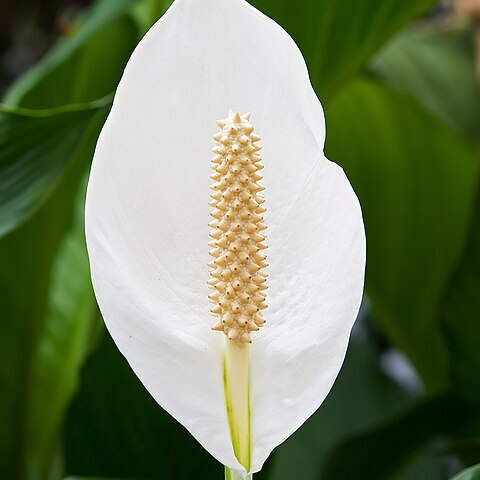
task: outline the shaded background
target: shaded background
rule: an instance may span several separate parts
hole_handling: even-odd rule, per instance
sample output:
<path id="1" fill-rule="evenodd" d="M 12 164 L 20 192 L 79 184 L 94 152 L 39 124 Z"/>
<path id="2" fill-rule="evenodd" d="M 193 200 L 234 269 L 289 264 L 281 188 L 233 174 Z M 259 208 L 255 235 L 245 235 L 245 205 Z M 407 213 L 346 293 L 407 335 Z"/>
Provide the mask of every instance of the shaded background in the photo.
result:
<path id="1" fill-rule="evenodd" d="M 273 454 L 257 479 L 348 480 L 445 480 L 466 467 L 480 462 L 480 200 L 478 196 L 480 123 L 480 1 L 394 0 L 255 0 L 253 4 L 277 21 L 293 36 L 305 56 L 315 88 L 325 108 L 328 128 L 326 154 L 344 168 L 361 200 L 369 243 L 366 295 L 341 374 L 321 409 Z M 0 213 L 0 480 L 56 480 L 68 477 L 150 479 L 222 478 L 222 467 L 149 397 L 105 332 L 91 289 L 83 232 L 83 207 L 86 179 L 95 143 L 124 66 L 135 44 L 171 2 L 163 0 L 31 1 L 1 0 L 0 11 Z"/>

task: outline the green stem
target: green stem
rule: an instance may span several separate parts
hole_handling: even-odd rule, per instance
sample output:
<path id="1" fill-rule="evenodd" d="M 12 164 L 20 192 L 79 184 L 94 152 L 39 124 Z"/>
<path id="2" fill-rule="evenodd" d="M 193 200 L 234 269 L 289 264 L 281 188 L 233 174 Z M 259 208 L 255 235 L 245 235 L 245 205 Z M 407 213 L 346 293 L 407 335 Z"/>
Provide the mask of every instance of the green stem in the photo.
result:
<path id="1" fill-rule="evenodd" d="M 227 414 L 234 453 L 240 464 L 245 468 L 246 472 L 250 471 L 251 459 L 250 430 L 250 383 L 249 360 L 249 345 L 241 344 L 226 339 L 225 350 L 224 377 L 225 397 L 227 410 Z M 245 474 L 247 473 L 234 470 L 226 469 L 226 476 L 228 471 L 232 480 L 249 479 L 252 477 Z M 242 473 L 245 476 L 237 476 Z"/>
<path id="2" fill-rule="evenodd" d="M 247 473 L 243 471 L 235 470 L 225 467 L 225 480 L 252 480 L 253 476 L 252 474 L 247 474 Z"/>

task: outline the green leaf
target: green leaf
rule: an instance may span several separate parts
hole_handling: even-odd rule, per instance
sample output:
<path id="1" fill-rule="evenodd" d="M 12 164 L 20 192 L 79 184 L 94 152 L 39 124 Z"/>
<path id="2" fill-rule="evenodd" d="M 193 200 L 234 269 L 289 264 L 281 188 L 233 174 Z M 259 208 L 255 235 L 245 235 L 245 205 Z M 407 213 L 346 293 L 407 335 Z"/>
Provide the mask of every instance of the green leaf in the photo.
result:
<path id="1" fill-rule="evenodd" d="M 53 458 L 63 414 L 76 387 L 78 370 L 89 349 L 89 333 L 96 319 L 91 314 L 94 303 L 82 241 L 81 215 L 76 217 L 72 211 L 80 181 L 90 163 L 95 144 L 111 98 L 76 104 L 108 94 L 114 90 L 127 59 L 137 41 L 138 29 L 129 12 L 132 1 L 105 0 L 98 5 L 74 34 L 63 40 L 41 63 L 14 86 L 7 97 L 11 105 L 2 107 L 0 114 L 0 192 L 0 230 L 4 237 L 0 239 L 0 299 L 2 306 L 2 321 L 0 380 L 2 393 L 0 400 L 0 478 L 43 479 L 53 473 L 59 462 Z M 14 105 L 32 107 L 27 110 Z"/>
<path id="2" fill-rule="evenodd" d="M 472 50 L 471 31 L 457 31 L 437 32 L 431 28 L 409 31 L 399 36 L 387 45 L 374 59 L 370 66 L 371 71 L 390 85 L 399 90 L 409 93 L 453 127 L 469 136 L 473 140 L 480 141 L 480 91 L 476 85 L 474 68 L 474 56 Z"/>
<path id="3" fill-rule="evenodd" d="M 36 110 L 14 109 L 0 106 L 0 237 L 8 233 L 36 211 L 51 194 L 86 144 L 92 144 L 96 140 L 98 133 L 98 115 L 104 115 L 106 105 L 110 104 L 110 98 L 87 104 L 40 111 Z"/>
<path id="4" fill-rule="evenodd" d="M 412 408 L 407 412 L 388 424 L 374 430 L 367 434 L 363 434 L 353 438 L 338 446 L 331 454 L 322 473 L 318 478 L 324 480 L 345 480 L 355 478 L 359 472 L 368 472 L 368 478 L 372 480 L 383 480 L 387 478 L 407 460 L 437 435 L 451 432 L 460 427 L 463 422 L 467 421 L 472 412 L 462 401 L 448 393 L 440 396 L 425 400 Z M 378 453 L 372 459 L 372 452 Z"/>
<path id="5" fill-rule="evenodd" d="M 97 477 L 82 477 L 71 476 L 67 477 L 63 480 L 140 480 L 138 479 L 129 479 L 121 478 L 123 479 L 117 478 L 113 479 L 115 478 Z"/>
<path id="6" fill-rule="evenodd" d="M 475 466 L 468 468 L 452 478 L 452 480 L 480 480 L 480 464 Z"/>
<path id="7" fill-rule="evenodd" d="M 79 370 L 84 360 L 95 344 L 95 339 L 100 331 L 101 318 L 97 308 L 91 284 L 84 232 L 84 208 L 86 183 L 80 188 L 75 208 L 73 224 L 63 239 L 52 265 L 45 316 L 32 357 L 32 365 L 29 382 L 29 394 L 26 409 L 26 428 L 29 433 L 26 439 L 26 451 L 30 472 L 35 472 L 35 479 L 44 477 L 53 457 L 58 435 L 67 406 L 78 385 Z"/>
<path id="8" fill-rule="evenodd" d="M 46 57 L 12 87 L 6 98 L 10 105 L 0 107 L 0 236 L 13 229 L 32 213 L 48 196 L 70 162 L 71 158 L 84 140 L 84 134 L 88 136 L 88 126 L 93 117 L 93 111 L 109 104 L 108 98 L 115 89 L 126 62 L 137 41 L 139 32 L 130 12 L 132 6 L 138 4 L 133 0 L 104 0 L 99 2 L 82 23 L 68 38 L 62 39 Z M 11 106 L 22 105 L 22 110 Z"/>
<path id="9" fill-rule="evenodd" d="M 65 432 L 66 471 L 68 475 L 142 478 L 149 479 L 171 478 L 177 480 L 189 480 L 193 478 L 218 479 L 223 478 L 223 467 L 204 450 L 185 429 L 164 411 L 153 399 L 135 375 L 109 335 L 105 335 L 100 346 L 89 359 L 82 373 L 81 387 L 68 414 Z"/>
<path id="10" fill-rule="evenodd" d="M 475 152 L 454 132 L 426 112 L 413 99 L 366 81 L 355 81 L 344 90 L 326 109 L 328 130 L 326 150 L 328 157 L 343 166 L 358 195 L 363 209 L 367 235 L 367 289 L 372 300 L 374 315 L 391 340 L 410 357 L 430 390 L 440 389 L 449 383 L 449 355 L 444 333 L 437 316 L 443 292 L 463 250 L 471 216 L 478 175 L 479 162 Z"/>
<path id="11" fill-rule="evenodd" d="M 277 480 L 290 480 L 294 478 L 305 480 L 312 480 L 316 479 L 330 453 L 335 446 L 350 436 L 364 431 L 386 421 L 393 415 L 398 413 L 412 401 L 411 396 L 382 372 L 379 366 L 379 359 L 375 354 L 373 345 L 354 337 L 350 343 L 344 365 L 330 393 L 320 408 L 298 431 L 276 450 L 271 478 Z M 371 450 L 366 457 L 373 462 L 377 456 L 377 452 Z"/>
<path id="12" fill-rule="evenodd" d="M 45 109 L 67 104 L 84 103 L 96 100 L 112 93 L 117 85 L 126 63 L 138 40 L 139 31 L 129 12 L 136 0 L 105 0 L 97 3 L 85 20 L 72 26 L 72 32 L 60 40 L 57 44 L 39 64 L 13 85 L 4 99 L 8 104 L 36 109 Z"/>
<path id="13" fill-rule="evenodd" d="M 473 401 L 480 403 L 480 332 L 478 319 L 480 318 L 480 217 L 480 190 L 477 199 L 468 244 L 461 262 L 452 278 L 444 298 L 443 307 L 441 314 L 449 345 L 454 361 L 452 367 L 452 374 L 455 389 Z"/>
<path id="14" fill-rule="evenodd" d="M 405 459 L 408 463 L 401 468 L 396 474 L 391 477 L 392 480 L 449 480 L 451 469 L 448 459 L 439 448 L 438 442 L 432 442 L 432 444 L 415 453 L 414 457 Z"/>
<path id="15" fill-rule="evenodd" d="M 104 477 L 84 477 L 71 476 L 67 477 L 63 480 L 140 480 L 138 479 L 113 478 L 109 477 L 110 478 Z"/>
<path id="16" fill-rule="evenodd" d="M 64 236 L 71 226 L 74 218 L 72 211 L 79 185 L 92 156 L 96 138 L 105 118 L 106 110 L 101 108 L 91 120 L 89 132 L 69 158 L 69 167 L 64 169 L 61 180 L 54 185 L 49 195 L 31 217 L 15 230 L 0 239 L 0 302 L 2 306 L 2 334 L 0 338 L 2 357 L 0 364 L 0 383 L 2 391 L 0 398 L 0 423 L 3 427 L 0 431 L 0 478 L 43 478 L 51 460 L 48 455 L 41 459 L 36 456 L 44 447 L 47 452 L 54 431 L 58 428 L 59 413 L 49 413 L 49 405 L 63 407 L 71 393 L 75 380 L 75 370 L 78 366 L 82 341 L 81 337 L 69 338 L 75 332 L 82 336 L 82 325 L 64 323 L 67 317 L 72 321 L 90 321 L 84 315 L 84 287 L 89 288 L 89 281 L 84 270 L 67 272 L 72 276 L 78 275 L 78 282 L 87 281 L 83 288 L 80 282 L 66 291 L 62 286 L 66 272 L 61 273 L 60 263 L 68 260 L 68 246 L 62 246 Z M 58 390 L 42 391 L 49 383 L 44 384 L 42 379 L 57 377 L 59 381 Z M 45 432 L 31 431 L 38 420 Z M 70 319 L 67 308 L 80 308 Z M 59 248 L 64 258 L 54 263 Z M 68 348 L 70 356 L 64 357 L 62 348 Z M 46 445 L 38 446 L 43 439 L 47 441 Z M 71 295 L 70 300 L 65 297 L 60 301 L 62 295 Z M 28 135 L 36 135 L 28 130 Z M 51 290 L 52 286 L 61 290 Z M 30 454 L 34 455 L 30 464 Z M 53 423 L 47 425 L 49 418 Z"/>
<path id="17" fill-rule="evenodd" d="M 153 24 L 157 20 L 163 15 L 173 2 L 173 0 L 142 0 L 133 6 L 132 11 L 132 15 L 138 25 L 140 33 L 143 36 Z"/>
<path id="18" fill-rule="evenodd" d="M 305 57 L 313 84 L 322 99 L 330 96 L 353 74 L 361 68 L 372 54 L 410 19 L 423 13 L 436 4 L 437 0 L 354 0 L 305 0 L 301 2 L 294 2 L 287 0 L 254 0 L 252 3 L 283 26 L 294 38 Z"/>

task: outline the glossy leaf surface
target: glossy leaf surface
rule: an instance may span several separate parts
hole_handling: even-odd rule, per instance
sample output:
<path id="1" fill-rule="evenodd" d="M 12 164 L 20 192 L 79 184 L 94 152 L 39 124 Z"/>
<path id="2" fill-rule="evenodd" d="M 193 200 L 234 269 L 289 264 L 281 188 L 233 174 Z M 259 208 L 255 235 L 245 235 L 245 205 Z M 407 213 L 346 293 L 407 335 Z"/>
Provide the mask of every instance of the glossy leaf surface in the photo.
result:
<path id="1" fill-rule="evenodd" d="M 93 145 L 98 134 L 98 114 L 109 102 L 109 98 L 98 102 L 46 111 L 0 108 L 0 236 L 7 234 L 35 212 L 52 193 L 72 166 L 79 154 L 86 145 Z"/>
<path id="2" fill-rule="evenodd" d="M 45 109 L 70 104 L 92 102 L 112 93 L 118 82 L 126 62 L 138 39 L 139 31 L 128 11 L 135 4 L 135 0 L 102 0 L 96 5 L 83 21 L 72 24 L 70 34 L 59 40 L 38 65 L 18 80 L 8 91 L 4 100 L 7 104 L 37 109 Z"/>
<path id="3" fill-rule="evenodd" d="M 470 31 L 452 31 L 447 33 L 421 29 L 417 31 L 407 32 L 397 37 L 378 53 L 369 67 L 374 74 L 393 87 L 411 95 L 450 125 L 476 142 L 480 141 L 480 91 L 476 83 L 474 67 L 474 54 L 472 48 Z"/>
<path id="4" fill-rule="evenodd" d="M 479 480 L 480 478 L 480 465 L 476 465 L 476 466 L 471 467 L 463 471 L 459 474 L 452 478 L 452 480 Z"/>
<path id="5" fill-rule="evenodd" d="M 380 3 L 376 0 L 306 0 L 299 2 L 284 0 L 253 0 L 253 4 L 284 27 L 292 36 L 299 46 L 307 62 L 314 87 L 322 100 L 332 95 L 346 80 L 360 69 L 368 59 L 380 46 L 409 20 L 425 12 L 436 4 L 436 0 L 384 0 Z"/>
<path id="6" fill-rule="evenodd" d="M 463 251 L 472 213 L 478 170 L 478 159 L 475 152 L 463 139 L 426 112 L 410 98 L 365 81 L 357 81 L 344 90 L 326 109 L 328 126 L 327 153 L 344 167 L 362 203 L 369 242 L 367 268 L 367 285 L 376 317 L 389 336 L 415 363 L 428 387 L 434 389 L 444 387 L 448 382 L 450 360 L 445 337 L 437 316 L 442 294 Z"/>

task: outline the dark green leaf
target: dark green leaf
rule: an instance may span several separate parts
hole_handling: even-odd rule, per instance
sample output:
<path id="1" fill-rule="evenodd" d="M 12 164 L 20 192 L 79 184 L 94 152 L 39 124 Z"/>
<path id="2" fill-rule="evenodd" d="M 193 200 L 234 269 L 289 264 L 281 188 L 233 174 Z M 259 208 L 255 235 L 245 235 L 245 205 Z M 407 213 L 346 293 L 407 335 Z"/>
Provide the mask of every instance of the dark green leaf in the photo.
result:
<path id="1" fill-rule="evenodd" d="M 218 479 L 223 478 L 223 467 L 218 463 L 195 441 L 191 435 L 156 403 L 132 371 L 127 362 L 117 349 L 109 335 L 105 335 L 100 347 L 90 358 L 83 371 L 80 391 L 72 405 L 67 419 L 65 440 L 66 470 L 69 475 L 114 477 L 121 476 L 153 480 L 162 478 L 180 480 L 189 480 L 193 478 Z"/>
<path id="2" fill-rule="evenodd" d="M 0 238 L 15 228 L 38 208 L 53 191 L 85 145 L 95 142 L 98 132 L 98 123 L 96 119 L 109 103 L 108 99 L 84 105 L 65 107 L 53 110 L 39 111 L 0 107 Z"/>
<path id="3" fill-rule="evenodd" d="M 410 357 L 430 389 L 442 389 L 449 381 L 449 354 L 443 331 L 437 316 L 442 294 L 463 250 L 471 216 L 478 175 L 478 160 L 474 151 L 453 131 L 427 113 L 412 99 L 365 81 L 356 81 L 343 91 L 327 108 L 327 122 L 329 126 L 326 151 L 329 157 L 344 167 L 359 197 L 363 209 L 367 235 L 368 252 L 367 265 L 367 288 L 373 303 L 374 314 L 391 340 Z"/>
<path id="4" fill-rule="evenodd" d="M 98 3 L 82 23 L 72 25 L 72 31 L 56 45 L 42 61 L 11 88 L 4 101 L 9 104 L 38 109 L 44 109 L 72 103 L 84 103 L 96 100 L 112 93 L 117 85 L 126 62 L 138 40 L 138 29 L 128 12 L 135 0 L 105 0 Z"/>
<path id="5" fill-rule="evenodd" d="M 448 480 L 451 473 L 451 467 L 448 457 L 439 452 L 438 442 L 435 442 L 418 452 L 411 458 L 405 459 L 408 463 L 403 466 L 396 474 L 391 477 L 392 480 Z"/>
<path id="6" fill-rule="evenodd" d="M 437 0 L 354 0 L 308 0 L 294 2 L 287 0 L 254 0 L 252 3 L 283 26 L 295 39 L 305 57 L 314 86 L 322 98 L 329 96 L 350 76 L 361 68 L 367 60 L 383 43 L 410 19 L 424 12 L 436 4 Z"/>
<path id="7" fill-rule="evenodd" d="M 360 435 L 349 440 L 337 447 L 330 456 L 322 473 L 318 478 L 324 480 L 349 480 L 353 478 L 357 478 L 358 472 L 368 472 L 368 478 L 372 480 L 385 480 L 410 457 L 427 444 L 435 435 L 448 433 L 457 429 L 463 422 L 467 421 L 471 412 L 464 403 L 454 396 L 447 394 L 425 400 L 414 407 L 409 411 L 388 424 L 372 431 L 368 434 Z M 382 452 L 373 457 L 371 452 Z"/>
<path id="8" fill-rule="evenodd" d="M 441 314 L 443 319 L 450 349 L 454 359 L 452 370 L 455 388 L 473 401 L 480 402 L 480 330 L 479 326 L 480 308 L 480 191 L 477 200 L 468 245 L 463 258 L 451 280 L 448 290 L 444 297 L 443 309 Z"/>
<path id="9" fill-rule="evenodd" d="M 129 479 L 121 478 L 123 479 L 117 478 L 113 479 L 115 478 L 97 477 L 84 477 L 71 476 L 67 477 L 63 480 L 140 480 L 138 479 Z"/>
<path id="10" fill-rule="evenodd" d="M 78 283 L 71 289 L 54 292 L 50 290 L 52 285 L 58 286 L 65 274 L 55 259 L 65 234 L 72 224 L 74 200 L 78 187 L 92 156 L 96 138 L 106 114 L 105 109 L 98 111 L 89 128 L 89 132 L 71 157 L 60 182 L 56 184 L 43 204 L 26 222 L 0 240 L 0 299 L 2 307 L 2 334 L 0 338 L 2 357 L 0 364 L 0 382 L 2 391 L 0 402 L 0 478 L 14 478 L 20 480 L 27 478 L 43 478 L 52 458 L 37 459 L 30 464 L 30 448 L 39 453 L 38 444 L 44 433 L 31 431 L 37 420 L 34 415 L 44 416 L 40 403 L 44 400 L 62 408 L 71 393 L 75 380 L 75 369 L 80 361 L 83 330 L 82 325 L 62 324 L 69 315 L 67 309 L 75 306 L 68 301 L 79 302 L 78 316 L 71 317 L 70 322 L 89 321 L 85 313 L 85 289 L 89 287 L 80 283 L 85 279 L 85 270 L 67 272 L 71 276 L 78 275 Z M 49 377 L 50 373 L 61 380 L 58 391 L 44 392 L 38 398 L 34 398 L 44 386 L 41 378 Z M 52 433 L 58 426 L 60 411 L 50 416 L 47 403 L 45 407 L 45 422 L 48 417 L 55 423 L 46 427 L 45 434 L 50 442 Z M 55 357 L 53 370 L 39 372 L 36 368 L 48 368 L 50 354 Z M 66 261 L 69 256 L 68 239 L 60 251 Z M 76 330 L 79 338 L 66 338 L 61 335 L 69 335 Z M 73 349 L 67 357 L 63 356 L 62 348 Z M 61 295 L 72 295 L 72 301 L 65 298 L 59 303 Z M 50 444 L 40 447 L 49 450 Z M 55 310 L 60 307 L 65 311 Z"/>
<path id="11" fill-rule="evenodd" d="M 476 84 L 474 68 L 474 57 L 471 46 L 473 44 L 470 31 L 435 32 L 430 29 L 412 31 L 399 36 L 378 54 L 371 65 L 371 70 L 395 88 L 409 93 L 455 128 L 477 141 L 480 141 L 480 91 Z"/>
<path id="12" fill-rule="evenodd" d="M 91 285 L 84 231 L 84 217 L 85 187 L 81 187 L 77 198 L 73 224 L 62 242 L 53 262 L 44 322 L 38 335 L 38 340 L 32 356 L 32 365 L 29 384 L 29 393 L 25 416 L 27 430 L 29 434 L 26 438 L 26 450 L 30 472 L 40 472 L 45 469 L 53 455 L 65 411 L 72 396 L 77 387 L 79 371 L 82 363 L 95 344 L 95 338 L 100 329 L 101 321 Z"/>
<path id="13" fill-rule="evenodd" d="M 480 480 L 480 465 L 476 465 L 476 466 L 471 467 L 463 471 L 454 477 L 453 476 L 452 480 Z"/>
<path id="14" fill-rule="evenodd" d="M 471 35 L 469 31 L 437 32 L 429 30 L 425 31 L 420 30 L 402 35 L 379 54 L 372 64 L 372 71 L 397 88 L 412 94 L 446 121 L 478 142 L 480 138 L 480 94 L 475 82 L 473 53 L 471 49 Z M 473 219 L 470 240 L 464 257 L 451 280 L 444 298 L 444 306 L 441 316 L 445 324 L 448 344 L 452 359 L 452 376 L 455 389 L 476 402 L 480 397 L 480 366 L 478 317 L 480 318 L 480 236 L 480 198 Z"/>
<path id="15" fill-rule="evenodd" d="M 11 105 L 2 108 L 0 119 L 0 192 L 0 230 L 5 236 L 0 241 L 0 296 L 2 307 L 2 321 L 0 381 L 2 393 L 0 399 L 0 477 L 19 480 L 47 478 L 50 473 L 58 431 L 61 426 L 63 413 L 76 386 L 78 369 L 89 348 L 90 331 L 95 322 L 94 307 L 82 237 L 81 211 L 75 216 L 72 209 L 80 181 L 89 165 L 98 133 L 105 118 L 109 98 L 81 104 L 74 103 L 100 98 L 114 90 L 127 59 L 137 40 L 138 29 L 128 11 L 134 1 L 103 0 L 73 34 L 64 40 L 30 73 L 11 89 L 8 99 Z M 27 110 L 13 105 L 39 109 L 48 106 L 48 110 Z"/>

